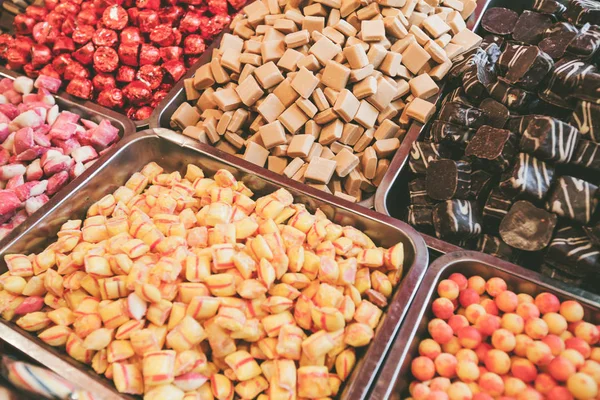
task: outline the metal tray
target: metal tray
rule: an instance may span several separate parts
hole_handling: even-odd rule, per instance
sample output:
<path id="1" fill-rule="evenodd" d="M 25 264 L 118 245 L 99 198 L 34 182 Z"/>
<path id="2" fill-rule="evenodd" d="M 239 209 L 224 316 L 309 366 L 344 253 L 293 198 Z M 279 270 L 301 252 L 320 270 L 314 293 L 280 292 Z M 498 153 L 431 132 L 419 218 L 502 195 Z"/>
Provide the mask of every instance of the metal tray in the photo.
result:
<path id="1" fill-rule="evenodd" d="M 389 246 L 397 242 L 403 242 L 405 251 L 405 275 L 396 291 L 371 345 L 358 353 L 362 355 L 340 398 L 345 399 L 360 399 L 365 398 L 414 296 L 428 264 L 428 255 L 424 241 L 411 226 L 350 203 L 339 205 L 333 204 L 334 197 L 265 170 L 234 156 L 219 153 L 213 148 L 181 135 L 165 129 L 156 129 L 136 133 L 125 138 L 114 148 L 82 179 L 77 180 L 70 190 L 61 193 L 35 222 L 29 224 L 0 249 L 0 259 L 5 254 L 22 253 L 28 254 L 40 250 L 54 238 L 62 223 L 70 219 L 83 218 L 89 206 L 124 183 L 132 173 L 138 171 L 148 162 L 155 161 L 166 169 L 183 171 L 187 163 L 195 163 L 209 173 L 225 167 L 259 196 L 285 186 L 294 196 L 296 201 L 305 204 L 310 211 L 320 208 L 331 220 L 343 225 L 352 225 L 368 234 L 378 245 Z M 35 336 L 18 328 L 15 324 L 2 321 L 0 325 L 0 339 L 5 340 L 63 376 L 85 384 L 87 388 L 113 399 L 119 396 L 110 382 L 59 350 L 46 345 Z M 0 273 L 6 271 L 6 264 L 0 260 Z"/>
<path id="2" fill-rule="evenodd" d="M 440 280 L 445 279 L 451 274 L 457 272 L 468 276 L 479 275 L 486 279 L 493 277 L 503 278 L 507 283 L 509 288 L 513 291 L 535 295 L 543 291 L 553 293 L 562 300 L 572 299 L 580 302 L 585 310 L 585 319 L 595 324 L 600 323 L 600 297 L 579 289 L 573 288 L 529 270 L 482 253 L 467 251 L 460 251 L 447 254 L 432 263 L 426 273 L 418 293 L 404 322 L 374 386 L 370 398 L 374 400 L 385 399 L 398 399 L 407 397 L 411 374 L 410 369 L 412 360 L 418 352 L 418 346 L 420 341 L 428 336 L 427 329 L 427 323 L 433 316 L 431 306 L 436 297 L 437 284 Z"/>
<path id="3" fill-rule="evenodd" d="M 60 106 L 60 110 L 66 110 L 74 113 L 85 119 L 98 123 L 105 119 L 110 121 L 112 125 L 118 128 L 120 138 L 135 132 L 136 128 L 133 121 L 120 114 L 106 108 L 90 102 L 83 103 L 55 94 L 56 104 Z M 78 177 L 63 188 L 46 204 L 33 214 L 23 223 L 14 229 L 4 238 L 0 240 L 0 245 L 11 240 L 21 232 L 25 230 L 27 226 L 34 223 L 37 219 L 41 218 L 44 212 L 50 208 L 54 199 L 62 193 L 71 192 L 77 183 L 84 178 Z M 0 67 L 0 78 L 8 78 L 13 80 L 21 75 L 16 72 Z M 83 175 L 87 174 L 86 170 Z"/>

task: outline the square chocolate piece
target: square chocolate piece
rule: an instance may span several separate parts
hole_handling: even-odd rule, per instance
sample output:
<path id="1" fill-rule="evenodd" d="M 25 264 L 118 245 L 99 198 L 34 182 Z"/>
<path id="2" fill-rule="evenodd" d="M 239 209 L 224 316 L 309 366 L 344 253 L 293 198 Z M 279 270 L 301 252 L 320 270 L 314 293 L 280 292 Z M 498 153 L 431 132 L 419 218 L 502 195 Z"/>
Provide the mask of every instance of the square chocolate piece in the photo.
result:
<path id="1" fill-rule="evenodd" d="M 564 272 L 577 277 L 584 277 L 595 271 L 600 265 L 600 252 L 599 248 L 595 246 L 582 228 L 571 226 L 567 226 L 558 229 L 548 248 L 548 250 L 544 259 L 549 265 Z"/>
<path id="2" fill-rule="evenodd" d="M 440 111 L 438 119 L 445 122 L 463 126 L 469 128 L 476 129 L 486 124 L 487 122 L 487 117 L 483 111 L 477 108 L 467 106 L 457 102 L 449 102 L 444 105 Z"/>
<path id="3" fill-rule="evenodd" d="M 458 241 L 475 237 L 481 234 L 482 228 L 481 214 L 476 203 L 468 200 L 464 200 L 455 199 L 443 202 L 435 206 L 433 210 L 433 222 L 437 238 L 445 240 Z"/>
<path id="4" fill-rule="evenodd" d="M 549 211 L 553 212 L 560 216 L 585 225 L 590 222 L 598 203 L 598 186 L 577 178 L 569 176 L 560 176 L 557 180 L 547 202 L 546 207 Z"/>
<path id="5" fill-rule="evenodd" d="M 523 134 L 520 141 L 521 151 L 528 153 L 541 160 L 552 161 L 558 163 L 568 163 L 574 152 L 580 136 L 578 130 L 574 127 L 555 118 L 549 117 L 539 117 L 532 120 Z"/>
<path id="6" fill-rule="evenodd" d="M 437 120 L 432 123 L 430 130 L 431 139 L 437 143 L 446 143 L 456 145 L 464 148 L 470 140 L 476 131 L 463 126 L 449 123 Z"/>
<path id="7" fill-rule="evenodd" d="M 579 166 L 593 171 L 600 172 L 600 144 L 589 141 L 591 140 L 580 139 L 574 154 L 571 160 L 570 164 Z"/>
<path id="8" fill-rule="evenodd" d="M 546 196 L 554 179 L 554 168 L 550 165 L 526 153 L 519 153 L 515 164 L 512 169 L 501 177 L 500 188 L 504 194 L 511 198 L 530 198 L 534 200 L 543 200 Z"/>
<path id="9" fill-rule="evenodd" d="M 484 169 L 495 172 L 502 172 L 509 168 L 513 161 L 517 153 L 516 142 L 515 136 L 508 130 L 495 128 L 486 125 L 480 127 L 467 146 L 465 152 L 465 156 L 481 164 Z"/>
<path id="10" fill-rule="evenodd" d="M 446 147 L 440 144 L 428 142 L 415 142 L 412 146 L 409 161 L 409 167 L 414 174 L 425 174 L 428 167 L 431 162 L 449 156 L 450 152 Z"/>
<path id="11" fill-rule="evenodd" d="M 470 163 L 463 161 L 456 161 L 448 159 L 441 159 L 436 161 L 432 161 L 426 171 L 427 193 L 431 198 L 439 201 L 448 200 L 455 198 L 460 199 L 466 199 L 470 196 L 471 174 L 472 171 Z"/>
<path id="12" fill-rule="evenodd" d="M 528 201 L 521 200 L 514 203 L 508 213 L 501 222 L 499 230 L 501 237 L 505 243 L 512 247 L 526 251 L 538 251 L 543 249 L 550 243 L 557 220 L 557 216 L 542 209 L 536 207 Z"/>

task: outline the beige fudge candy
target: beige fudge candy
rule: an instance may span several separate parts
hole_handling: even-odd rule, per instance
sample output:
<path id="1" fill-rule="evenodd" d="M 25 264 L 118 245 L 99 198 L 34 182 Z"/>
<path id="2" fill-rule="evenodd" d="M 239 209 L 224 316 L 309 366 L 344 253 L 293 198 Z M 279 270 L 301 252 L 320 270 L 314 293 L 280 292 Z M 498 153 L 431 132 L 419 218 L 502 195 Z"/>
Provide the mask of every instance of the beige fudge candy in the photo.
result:
<path id="1" fill-rule="evenodd" d="M 237 73 L 241 73 L 241 66 L 240 53 L 233 49 L 225 49 L 221 57 L 221 65 L 225 68 Z"/>
<path id="2" fill-rule="evenodd" d="M 319 143 L 323 145 L 329 145 L 342 137 L 343 130 L 344 126 L 343 122 L 338 119 L 335 119 L 326 126 L 322 128 L 319 138 Z"/>
<path id="3" fill-rule="evenodd" d="M 181 129 L 185 129 L 187 127 L 196 125 L 200 118 L 200 115 L 196 107 L 191 106 L 189 103 L 185 102 L 179 106 L 173 114 L 171 118 Z"/>
<path id="4" fill-rule="evenodd" d="M 385 39 L 385 28 L 383 20 L 363 20 L 361 23 L 361 32 L 362 40 L 369 42 L 377 42 Z"/>
<path id="5" fill-rule="evenodd" d="M 194 126 L 187 126 L 182 132 L 184 135 L 190 137 L 199 141 L 202 143 L 208 144 L 208 139 L 205 130 L 202 128 Z"/>
<path id="6" fill-rule="evenodd" d="M 410 80 L 409 83 L 412 95 L 419 98 L 426 99 L 431 97 L 439 92 L 439 87 L 428 74 L 421 74 Z"/>
<path id="7" fill-rule="evenodd" d="M 292 134 L 294 134 L 300 130 L 309 119 L 296 104 L 293 104 L 284 111 L 278 118 L 278 119 L 286 129 L 286 130 Z"/>
<path id="8" fill-rule="evenodd" d="M 357 113 L 354 118 L 354 120 L 364 127 L 368 129 L 373 127 L 377 119 L 378 113 L 377 109 L 365 100 L 361 100 L 358 112 Z"/>
<path id="9" fill-rule="evenodd" d="M 325 65 L 328 61 L 333 59 L 338 53 L 342 51 L 341 47 L 333 42 L 327 38 L 323 36 L 316 43 L 311 46 L 308 53 L 314 55 L 321 65 Z"/>
<path id="10" fill-rule="evenodd" d="M 336 101 L 332 109 L 346 122 L 350 122 L 354 117 L 358 111 L 360 104 L 359 100 L 347 89 L 343 89 L 338 96 Z"/>
<path id="11" fill-rule="evenodd" d="M 370 96 L 374 95 L 377 91 L 377 80 L 374 76 L 370 76 L 357 83 L 353 86 L 353 93 L 357 99 L 361 100 Z"/>
<path id="12" fill-rule="evenodd" d="M 326 63 L 321 80 L 324 85 L 338 91 L 340 91 L 346 87 L 350 74 L 350 68 L 331 60 Z"/>
<path id="13" fill-rule="evenodd" d="M 286 167 L 287 167 L 288 163 L 287 159 L 283 157 L 269 156 L 268 159 L 267 164 L 267 168 L 272 171 L 278 174 L 282 174 Z"/>
<path id="14" fill-rule="evenodd" d="M 304 161 L 300 158 L 294 158 L 287 166 L 282 173 L 289 178 L 292 178 L 300 169 L 304 164 Z"/>
<path id="15" fill-rule="evenodd" d="M 308 157 L 310 151 L 312 147 L 315 140 L 314 136 L 307 134 L 302 135 L 294 135 L 292 139 L 289 144 L 287 152 L 288 157 L 298 157 L 303 158 Z"/>
<path id="16" fill-rule="evenodd" d="M 389 104 L 393 99 L 396 96 L 397 90 L 396 86 L 394 85 L 384 77 L 380 77 L 377 81 L 377 86 L 376 93 L 367 99 L 371 105 L 375 106 L 379 111 L 383 111 Z"/>
<path id="17" fill-rule="evenodd" d="M 435 112 L 435 104 L 429 102 L 420 98 L 414 98 L 405 110 L 408 117 L 412 118 L 422 123 L 426 123 L 433 115 Z"/>
<path id="18" fill-rule="evenodd" d="M 334 159 L 336 163 L 336 171 L 338 176 L 343 177 L 347 176 L 353 169 L 357 167 L 360 161 L 358 157 L 346 148 L 344 148 L 338 152 Z"/>
<path id="19" fill-rule="evenodd" d="M 322 32 L 325 26 L 325 21 L 324 17 L 316 16 L 305 16 L 302 21 L 302 29 L 307 30 L 310 34 L 314 31 Z"/>
<path id="20" fill-rule="evenodd" d="M 310 35 L 308 30 L 303 30 L 286 35 L 284 42 L 288 48 L 297 48 L 307 44 L 310 42 Z"/>
<path id="21" fill-rule="evenodd" d="M 248 16 L 248 20 L 252 26 L 258 26 L 262 21 L 263 23 L 265 16 L 269 15 L 269 10 L 265 4 L 261 1 L 255 1 L 257 2 L 252 2 L 244 7 L 244 13 Z"/>
<path id="22" fill-rule="evenodd" d="M 459 11 L 454 11 L 450 13 L 449 14 L 446 21 L 451 28 L 453 34 L 455 35 L 467 28 L 464 20 L 461 15 Z"/>
<path id="23" fill-rule="evenodd" d="M 209 63 L 203 65 L 196 70 L 193 80 L 195 89 L 202 90 L 212 86 L 215 82 L 212 72 L 211 67 Z"/>
<path id="24" fill-rule="evenodd" d="M 373 147 L 369 146 L 365 150 L 362 156 L 361 163 L 363 173 L 366 178 L 371 179 L 375 177 L 377 165 L 377 159 L 378 161 L 377 155 Z"/>
<path id="25" fill-rule="evenodd" d="M 321 126 L 317 124 L 314 120 L 309 120 L 305 125 L 305 133 L 314 136 L 316 140 L 317 139 L 319 138 L 321 130 Z"/>
<path id="26" fill-rule="evenodd" d="M 225 112 L 234 110 L 239 107 L 242 103 L 241 99 L 237 93 L 233 88 L 228 88 L 226 89 L 219 90 L 214 93 L 213 98 L 215 102 L 220 109 Z"/>
<path id="27" fill-rule="evenodd" d="M 270 149 L 276 146 L 281 145 L 286 143 L 285 131 L 283 127 L 279 121 L 274 121 L 274 122 L 264 125 L 260 127 L 258 132 L 260 133 L 262 141 L 266 149 Z"/>
<path id="28" fill-rule="evenodd" d="M 313 118 L 315 116 L 318 111 L 317 107 L 309 100 L 308 99 L 300 98 L 295 102 L 298 106 L 309 118 Z"/>
<path id="29" fill-rule="evenodd" d="M 306 99 L 310 97 L 315 89 L 319 83 L 319 79 L 315 77 L 313 73 L 304 67 L 301 67 L 298 72 L 293 79 L 291 83 L 292 86 L 300 96 Z"/>
<path id="30" fill-rule="evenodd" d="M 334 160 L 330 160 L 318 157 L 311 160 L 305 172 L 305 178 L 312 181 L 327 184 L 330 180 L 334 173 L 336 168 L 336 163 Z"/>
<path id="31" fill-rule="evenodd" d="M 345 124 L 343 129 L 342 136 L 339 140 L 342 143 L 350 146 L 354 146 L 361 136 L 365 129 L 356 124 L 352 123 Z"/>
<path id="32" fill-rule="evenodd" d="M 452 38 L 450 43 L 462 46 L 464 52 L 467 52 L 479 46 L 482 41 L 482 37 L 471 31 L 467 29 L 464 29 L 461 31 Z"/>
<path id="33" fill-rule="evenodd" d="M 280 83 L 284 78 L 279 69 L 273 61 L 271 61 L 257 68 L 254 72 L 254 74 L 258 82 L 264 90 L 272 87 Z"/>
<path id="34" fill-rule="evenodd" d="M 376 129 L 374 135 L 375 139 L 380 140 L 392 138 L 400 131 L 400 127 L 391 120 L 387 119 L 382 122 L 380 126 Z"/>
<path id="35" fill-rule="evenodd" d="M 273 122 L 285 111 L 285 107 L 278 98 L 275 94 L 272 93 L 267 96 L 257 108 L 257 110 L 262 117 L 269 123 Z"/>
<path id="36" fill-rule="evenodd" d="M 353 69 L 357 69 L 365 67 L 369 62 L 366 51 L 363 46 L 358 44 L 344 48 L 343 53 L 347 60 L 349 65 Z"/>
<path id="37" fill-rule="evenodd" d="M 401 63 L 403 56 L 399 53 L 394 52 L 390 51 L 386 55 L 384 59 L 379 66 L 379 70 L 387 75 L 391 77 L 395 77 L 398 73 Z"/>
<path id="38" fill-rule="evenodd" d="M 243 103 L 247 106 L 251 106 L 255 104 L 257 100 L 258 100 L 262 97 L 264 93 L 262 89 L 256 81 L 254 77 L 251 75 L 242 81 L 235 90 Z"/>
<path id="39" fill-rule="evenodd" d="M 374 143 L 373 148 L 379 158 L 388 158 L 392 156 L 400 146 L 400 140 L 397 138 L 390 138 L 386 139 L 378 140 Z"/>
<path id="40" fill-rule="evenodd" d="M 414 42 L 407 47 L 402 54 L 402 62 L 407 69 L 414 74 L 418 74 L 419 72 L 431 58 L 431 57 L 418 43 Z"/>
<path id="41" fill-rule="evenodd" d="M 355 203 L 357 202 L 357 198 L 341 191 L 335 191 L 333 194 L 337 197 L 346 201 L 353 202 L 351 203 Z M 405 1 L 403 0 L 393 0 L 396 1 Z M 389 0 L 385 0 L 387 1 Z"/>
<path id="42" fill-rule="evenodd" d="M 278 67 L 286 71 L 291 72 L 296 71 L 298 67 L 297 65 L 300 60 L 305 56 L 298 51 L 294 49 L 288 48 L 277 64 Z"/>
<path id="43" fill-rule="evenodd" d="M 274 89 L 272 93 L 277 96 L 282 103 L 286 108 L 293 104 L 299 97 L 299 95 L 293 88 L 291 84 L 291 79 L 285 79 Z"/>
<path id="44" fill-rule="evenodd" d="M 379 68 L 380 64 L 382 63 L 386 56 L 388 51 L 382 46 L 378 44 L 373 44 L 370 48 L 367 54 L 368 58 L 370 64 L 372 64 L 374 68 Z"/>
<path id="45" fill-rule="evenodd" d="M 269 151 L 255 142 L 247 142 L 245 151 L 243 157 L 244 160 L 248 161 L 257 165 L 263 168 L 265 164 L 269 155 Z"/>
<path id="46" fill-rule="evenodd" d="M 422 24 L 424 28 L 431 37 L 435 39 L 448 32 L 451 30 L 451 27 L 445 22 L 437 15 L 431 15 L 425 19 Z"/>

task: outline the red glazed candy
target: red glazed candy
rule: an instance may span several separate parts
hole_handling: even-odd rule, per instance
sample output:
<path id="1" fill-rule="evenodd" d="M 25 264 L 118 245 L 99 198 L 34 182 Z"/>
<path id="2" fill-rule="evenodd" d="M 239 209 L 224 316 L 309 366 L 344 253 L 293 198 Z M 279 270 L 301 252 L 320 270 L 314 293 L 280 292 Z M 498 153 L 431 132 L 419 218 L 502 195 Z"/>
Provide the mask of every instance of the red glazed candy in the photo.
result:
<path id="1" fill-rule="evenodd" d="M 151 99 L 152 95 L 149 85 L 143 82 L 139 81 L 134 81 L 124 87 L 123 92 L 126 98 L 131 104 L 136 105 L 143 105 L 148 104 Z"/>
<path id="2" fill-rule="evenodd" d="M 133 66 L 137 66 L 139 57 L 140 47 L 138 44 L 121 44 L 118 49 L 118 55 L 120 60 L 123 64 Z"/>
<path id="3" fill-rule="evenodd" d="M 144 33 L 150 33 L 153 29 L 159 25 L 159 20 L 158 13 L 154 10 L 141 10 L 138 16 L 140 31 Z"/>
<path id="4" fill-rule="evenodd" d="M 183 49 L 180 47 L 174 46 L 170 46 L 168 47 L 161 47 L 159 51 L 160 57 L 166 64 L 167 61 L 174 60 L 179 60 L 182 58 L 183 54 Z"/>
<path id="5" fill-rule="evenodd" d="M 66 92 L 76 97 L 86 99 L 90 99 L 92 95 L 93 90 L 93 86 L 91 81 L 87 79 L 81 78 L 75 78 L 67 85 Z"/>
<path id="6" fill-rule="evenodd" d="M 128 15 L 126 10 L 120 6 L 115 4 L 106 8 L 102 15 L 102 21 L 106 27 L 115 30 L 121 30 L 126 27 L 129 19 Z"/>
<path id="7" fill-rule="evenodd" d="M 32 33 L 35 25 L 37 21 L 29 15 L 21 14 L 14 17 L 14 25 L 15 33 L 21 35 L 28 35 Z"/>
<path id="8" fill-rule="evenodd" d="M 124 100 L 123 93 L 120 89 L 116 88 L 111 88 L 103 90 L 99 94 L 97 100 L 99 104 L 112 109 L 117 108 L 122 108 L 124 105 Z"/>
<path id="9" fill-rule="evenodd" d="M 115 71 L 117 68 L 119 63 L 119 59 L 116 51 L 109 47 L 100 47 L 95 50 L 94 56 L 94 67 L 97 71 L 107 73 Z"/>
<path id="10" fill-rule="evenodd" d="M 122 83 L 127 82 L 125 83 L 131 82 L 135 79 L 136 71 L 136 69 L 129 66 L 121 66 L 118 70 L 116 76 L 116 81 Z"/>
<path id="11" fill-rule="evenodd" d="M 91 41 L 95 31 L 94 27 L 90 25 L 79 25 L 73 32 L 71 37 L 76 44 L 82 45 L 87 43 Z"/>
<path id="12" fill-rule="evenodd" d="M 147 106 L 144 106 L 140 107 L 131 107 L 131 108 L 127 115 L 132 119 L 137 120 L 143 120 L 149 118 L 152 113 L 153 109 L 152 107 Z"/>
<path id="13" fill-rule="evenodd" d="M 31 50 L 31 62 L 34 67 L 42 67 L 50 62 L 52 58 L 52 53 L 49 47 L 45 45 L 37 44 L 33 44 Z"/>
<path id="14" fill-rule="evenodd" d="M 146 83 L 151 89 L 155 89 L 159 87 L 163 79 L 164 75 L 160 66 L 152 65 L 143 65 L 138 71 L 136 76 L 138 80 Z"/>
<path id="15" fill-rule="evenodd" d="M 65 80 L 71 80 L 77 77 L 82 78 L 88 78 L 89 72 L 82 64 L 77 61 L 71 60 L 65 68 L 63 76 Z"/>
<path id="16" fill-rule="evenodd" d="M 115 77 L 109 74 L 96 74 L 92 80 L 93 85 L 95 90 L 99 92 L 107 89 L 116 88 L 116 82 Z"/>
<path id="17" fill-rule="evenodd" d="M 171 60 L 167 62 L 162 65 L 167 74 L 171 76 L 174 82 L 179 81 L 185 74 L 186 70 L 185 66 L 183 62 L 178 60 Z"/>
<path id="18" fill-rule="evenodd" d="M 60 36 L 55 40 L 53 48 L 53 53 L 55 54 L 70 53 L 74 51 L 75 49 L 75 44 L 71 38 L 63 36 Z"/>
<path id="19" fill-rule="evenodd" d="M 159 49 L 151 45 L 146 44 L 142 44 L 140 50 L 139 65 L 156 64 L 160 58 L 160 54 Z"/>
<path id="20" fill-rule="evenodd" d="M 122 44 L 132 45 L 137 44 L 141 44 L 143 40 L 139 28 L 135 27 L 127 27 L 120 32 L 120 40 Z"/>
<path id="21" fill-rule="evenodd" d="M 115 45 L 118 41 L 118 37 L 117 33 L 113 30 L 104 28 L 101 28 L 96 31 L 92 39 L 93 43 L 97 46 L 104 46 L 111 47 Z"/>
<path id="22" fill-rule="evenodd" d="M 72 57 L 77 61 L 84 65 L 90 65 L 93 63 L 93 59 L 95 51 L 95 47 L 91 41 L 84 46 L 81 47 L 76 51 L 72 53 Z"/>
<path id="23" fill-rule="evenodd" d="M 149 36 L 150 40 L 158 46 L 160 47 L 164 47 L 173 45 L 176 39 L 172 29 L 169 25 L 163 24 L 159 25 L 152 29 Z"/>
<path id="24" fill-rule="evenodd" d="M 188 36 L 184 39 L 183 46 L 183 50 L 184 54 L 189 55 L 194 55 L 201 54 L 205 51 L 206 47 L 204 40 L 200 35 L 193 34 Z"/>

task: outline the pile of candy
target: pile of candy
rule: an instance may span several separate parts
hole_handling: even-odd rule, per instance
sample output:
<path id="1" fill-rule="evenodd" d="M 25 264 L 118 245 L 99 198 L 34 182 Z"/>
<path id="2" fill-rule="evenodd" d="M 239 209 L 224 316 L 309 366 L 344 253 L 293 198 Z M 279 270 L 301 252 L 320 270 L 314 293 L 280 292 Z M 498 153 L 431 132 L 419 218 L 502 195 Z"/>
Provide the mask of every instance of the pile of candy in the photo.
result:
<path id="1" fill-rule="evenodd" d="M 560 301 L 555 295 L 545 292 L 534 297 L 524 293 L 517 294 L 509 290 L 505 281 L 497 276 L 486 280 L 479 276 L 466 277 L 458 272 L 438 284 L 437 291 L 440 297 L 434 300 L 432 310 L 435 318 L 428 322 L 428 330 L 431 337 L 419 343 L 419 356 L 412 360 L 411 371 L 416 380 L 409 385 L 413 400 L 434 399 L 457 399 L 490 400 L 497 398 L 524 400 L 596 399 L 600 382 L 600 348 L 598 344 L 600 334 L 597 326 L 584 320 L 585 311 L 581 304 L 572 300 Z"/>
<path id="2" fill-rule="evenodd" d="M 137 120 L 148 118 L 152 111 L 172 87 L 196 61 L 217 34 L 228 25 L 231 19 L 229 14 L 243 6 L 244 0 L 217 0 L 184 2 L 152 0 L 125 1 L 121 4 L 90 1 L 76 2 L 56 0 L 46 0 L 43 7 L 35 5 L 27 7 L 26 12 L 15 17 L 14 26 L 16 37 L 5 34 L 0 37 L 0 62 L 11 69 L 24 72 L 33 79 L 41 74 L 62 79 L 66 85 L 66 92 L 79 98 L 90 99 L 106 107 L 121 110 L 131 118 Z"/>
<path id="3" fill-rule="evenodd" d="M 165 173 L 157 163 L 150 163 L 115 191 L 92 205 L 85 220 L 67 221 L 58 233 L 58 240 L 39 254 L 16 254 L 4 256 L 9 271 L 1 277 L 0 308 L 2 318 L 15 321 L 22 329 L 38 333 L 41 340 L 53 346 L 65 346 L 68 355 L 91 366 L 97 372 L 113 380 L 120 393 L 145 394 L 144 399 L 213 398 L 232 399 L 235 392 L 240 398 L 251 399 L 264 392 L 271 398 L 319 398 L 335 396 L 357 362 L 355 349 L 370 344 L 394 288 L 402 277 L 404 253 L 401 242 L 388 249 L 377 247 L 369 237 L 355 227 L 336 225 L 318 210 L 313 216 L 283 188 L 252 201 L 253 193 L 226 170 L 218 170 L 212 179 L 206 178 L 200 168 L 189 164 L 184 178 L 179 172 Z"/>
<path id="4" fill-rule="evenodd" d="M 0 81 L 0 240 L 48 201 L 50 197 L 56 193 L 70 181 L 85 171 L 99 156 L 102 152 L 119 139 L 119 131 L 107 120 L 102 120 L 99 124 L 82 118 L 78 115 L 68 111 L 61 111 L 50 91 L 56 92 L 62 83 L 56 78 L 41 75 L 34 81 L 26 77 L 20 77 L 13 80 L 6 78 Z M 34 87 L 38 89 L 37 93 L 33 93 Z"/>

